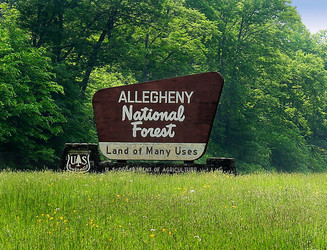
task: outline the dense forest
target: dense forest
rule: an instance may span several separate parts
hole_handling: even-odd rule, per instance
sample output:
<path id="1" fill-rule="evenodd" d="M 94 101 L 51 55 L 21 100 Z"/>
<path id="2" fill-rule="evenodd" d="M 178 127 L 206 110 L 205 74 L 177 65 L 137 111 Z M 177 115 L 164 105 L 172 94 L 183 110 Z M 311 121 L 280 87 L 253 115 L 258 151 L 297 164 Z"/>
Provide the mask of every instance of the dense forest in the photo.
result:
<path id="1" fill-rule="evenodd" d="M 312 35 L 304 26 L 298 13 L 288 0 L 65 0 L 0 0 L 0 167 L 23 168 L 57 167 L 65 142 L 97 142 L 91 99 L 96 90 L 101 88 L 217 70 L 225 78 L 225 84 L 205 157 L 235 157 L 238 171 L 323 171 L 327 169 L 327 30 Z"/>

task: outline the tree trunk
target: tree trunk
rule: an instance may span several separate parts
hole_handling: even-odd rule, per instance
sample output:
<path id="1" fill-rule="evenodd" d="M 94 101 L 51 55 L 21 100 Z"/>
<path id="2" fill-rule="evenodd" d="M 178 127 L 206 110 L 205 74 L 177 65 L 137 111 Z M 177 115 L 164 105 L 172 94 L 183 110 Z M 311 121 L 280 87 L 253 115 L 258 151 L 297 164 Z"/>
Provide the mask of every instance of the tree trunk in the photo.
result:
<path id="1" fill-rule="evenodd" d="M 93 70 L 96 65 L 98 55 L 102 44 L 106 36 L 108 35 L 108 37 L 114 26 L 114 18 L 112 17 L 110 17 L 108 21 L 106 29 L 103 30 L 97 42 L 93 47 L 92 52 L 87 63 L 87 64 L 83 79 L 81 83 L 81 93 L 83 98 L 85 96 L 85 92 L 87 87 L 90 76 Z"/>

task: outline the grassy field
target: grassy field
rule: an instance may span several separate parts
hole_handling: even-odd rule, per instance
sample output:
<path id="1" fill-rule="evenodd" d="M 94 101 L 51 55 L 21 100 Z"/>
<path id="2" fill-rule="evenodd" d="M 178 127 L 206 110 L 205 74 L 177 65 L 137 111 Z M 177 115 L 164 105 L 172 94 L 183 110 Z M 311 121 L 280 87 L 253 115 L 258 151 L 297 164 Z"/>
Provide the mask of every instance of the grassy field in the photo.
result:
<path id="1" fill-rule="evenodd" d="M 47 172 L 0 172 L 0 249 L 7 249 L 181 249 L 327 249 L 327 174 L 255 174 L 235 177 L 218 173 L 195 173 L 176 175 L 156 175 L 124 172 L 97 174 L 56 173 Z"/>

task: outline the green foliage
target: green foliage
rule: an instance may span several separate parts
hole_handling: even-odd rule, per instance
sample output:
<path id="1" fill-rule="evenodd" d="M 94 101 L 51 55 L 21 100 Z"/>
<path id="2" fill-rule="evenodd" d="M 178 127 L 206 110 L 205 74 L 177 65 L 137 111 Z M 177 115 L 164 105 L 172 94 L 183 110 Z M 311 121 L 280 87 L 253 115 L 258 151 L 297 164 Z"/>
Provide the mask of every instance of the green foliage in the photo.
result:
<path id="1" fill-rule="evenodd" d="M 210 39 L 212 35 L 218 32 L 212 22 L 208 21 L 203 14 L 196 10 L 186 8 L 181 1 L 166 1 L 163 5 L 161 12 L 152 22 L 136 27 L 129 27 L 122 29 L 120 35 L 125 41 L 129 42 L 128 46 L 127 57 L 123 64 L 123 66 L 136 72 L 136 76 L 139 81 L 143 81 L 159 79 L 206 71 L 207 67 L 202 63 L 205 61 L 206 49 L 203 42 Z"/>
<path id="2" fill-rule="evenodd" d="M 326 141 L 326 72 L 320 48 L 317 53 L 316 44 L 305 29 L 296 11 L 285 1 L 278 0 L 274 1 L 206 1 L 199 2 L 189 0 L 188 5 L 202 10 L 210 20 L 215 21 L 218 29 L 221 33 L 206 44 L 210 55 L 206 58 L 210 70 L 220 71 L 225 79 L 225 83 L 220 104 L 211 139 L 210 154 L 215 156 L 215 152 L 227 152 L 228 156 L 235 157 L 241 166 L 254 165 L 269 170 L 273 168 L 282 171 L 320 171 L 326 167 L 326 159 L 324 154 L 312 154 L 308 148 L 320 148 L 316 142 Z M 321 163 L 314 166 L 310 163 L 314 159 Z M 324 40 L 320 39 L 320 47 Z"/>
<path id="3" fill-rule="evenodd" d="M 30 81 L 36 84 L 47 81 L 40 90 L 41 96 L 50 94 L 49 111 L 54 118 L 53 123 L 64 119 L 67 121 L 60 134 L 60 127 L 53 125 L 47 131 L 39 130 L 38 136 L 60 155 L 65 142 L 95 142 L 96 138 L 91 101 L 93 93 L 100 88 L 209 71 L 218 71 L 224 76 L 225 84 L 211 136 L 206 157 L 217 156 L 234 157 L 243 171 L 277 170 L 282 171 L 325 171 L 327 164 L 327 85 L 327 36 L 325 31 L 312 35 L 306 30 L 296 9 L 290 5 L 290 0 L 218 0 L 180 0 L 138 1 L 98 0 L 94 1 L 80 0 L 6 0 L 19 10 L 18 21 L 10 25 L 8 14 L 6 18 L 2 17 L 1 41 L 2 68 L 12 77 L 29 75 L 29 80 L 21 79 L 22 82 Z M 2 97 L 0 103 L 4 117 L 15 116 L 14 111 L 2 108 L 15 100 L 14 95 L 25 100 L 26 84 L 12 85 L 10 79 L 1 82 Z M 0 131 L 0 138 L 7 138 L 20 127 L 1 120 L 4 129 Z M 41 119 L 51 119 L 42 113 L 37 117 L 30 119 L 29 127 L 41 123 Z M 26 144 L 32 144 L 37 153 L 39 143 L 29 142 L 29 136 L 25 136 Z M 32 113 L 39 108 L 34 106 L 28 110 Z M 42 56 L 43 64 L 35 62 Z M 59 92 L 58 85 L 62 87 L 64 95 Z M 30 65 L 40 65 L 38 70 Z"/>
<path id="4" fill-rule="evenodd" d="M 62 88 L 52 80 L 50 69 L 49 59 L 44 56 L 44 50 L 33 48 L 29 46 L 27 34 L 17 26 L 16 19 L 18 15 L 17 11 L 9 9 L 7 5 L 1 3 L 0 8 L 1 13 L 0 26 L 0 105 L 1 112 L 0 119 L 0 151 L 11 152 L 15 163 L 27 166 L 36 162 L 49 162 L 53 160 L 54 156 L 54 150 L 47 145 L 48 140 L 62 131 L 61 124 L 64 120 L 58 107 L 52 98 L 52 94 L 57 93 L 62 93 Z M 1 160 L 5 162 L 6 158 Z"/>

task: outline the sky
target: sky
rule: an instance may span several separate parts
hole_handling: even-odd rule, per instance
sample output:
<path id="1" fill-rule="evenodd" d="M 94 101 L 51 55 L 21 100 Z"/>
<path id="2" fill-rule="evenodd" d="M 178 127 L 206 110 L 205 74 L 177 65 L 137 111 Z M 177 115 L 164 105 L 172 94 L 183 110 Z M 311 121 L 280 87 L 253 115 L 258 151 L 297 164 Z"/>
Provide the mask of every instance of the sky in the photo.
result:
<path id="1" fill-rule="evenodd" d="M 291 5 L 296 6 L 298 11 L 302 18 L 303 23 L 311 33 L 315 33 L 319 31 L 320 30 L 326 30 L 327 28 L 327 0 L 292 0 L 292 1 Z"/>

